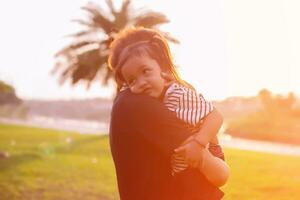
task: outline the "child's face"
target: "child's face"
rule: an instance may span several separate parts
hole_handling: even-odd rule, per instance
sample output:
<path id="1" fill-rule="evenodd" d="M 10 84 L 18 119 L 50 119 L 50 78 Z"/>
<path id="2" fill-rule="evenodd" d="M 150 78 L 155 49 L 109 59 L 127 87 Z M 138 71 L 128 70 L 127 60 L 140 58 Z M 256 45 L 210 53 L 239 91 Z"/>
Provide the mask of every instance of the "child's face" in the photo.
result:
<path id="1" fill-rule="evenodd" d="M 166 83 L 165 79 L 162 77 L 162 73 L 161 68 L 157 62 L 153 59 L 146 55 L 142 56 L 133 56 L 126 61 L 121 70 L 122 75 L 130 89 L 134 93 L 140 94 L 142 93 L 154 97 L 159 97 L 163 90 Z"/>

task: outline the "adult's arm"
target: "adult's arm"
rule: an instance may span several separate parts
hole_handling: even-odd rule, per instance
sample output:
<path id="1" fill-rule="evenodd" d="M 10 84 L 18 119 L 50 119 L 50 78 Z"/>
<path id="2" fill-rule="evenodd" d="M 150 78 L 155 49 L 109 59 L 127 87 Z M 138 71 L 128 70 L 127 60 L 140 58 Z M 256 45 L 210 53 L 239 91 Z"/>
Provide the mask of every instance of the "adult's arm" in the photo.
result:
<path id="1" fill-rule="evenodd" d="M 209 150 L 208 149 L 204 149 L 202 156 L 203 155 L 202 163 L 198 168 L 205 176 L 211 183 L 217 187 L 221 187 L 222 186 L 227 182 L 230 175 L 229 166 L 221 159 L 211 154 Z"/>

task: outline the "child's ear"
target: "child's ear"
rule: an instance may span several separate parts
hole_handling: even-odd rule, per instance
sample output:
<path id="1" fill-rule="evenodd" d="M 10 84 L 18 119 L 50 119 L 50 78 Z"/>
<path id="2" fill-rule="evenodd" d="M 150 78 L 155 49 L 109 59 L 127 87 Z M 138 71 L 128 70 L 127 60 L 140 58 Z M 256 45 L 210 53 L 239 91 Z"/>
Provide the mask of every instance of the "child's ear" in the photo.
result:
<path id="1" fill-rule="evenodd" d="M 172 75 L 168 73 L 164 72 L 161 72 L 161 77 L 168 81 L 172 81 L 173 79 Z"/>

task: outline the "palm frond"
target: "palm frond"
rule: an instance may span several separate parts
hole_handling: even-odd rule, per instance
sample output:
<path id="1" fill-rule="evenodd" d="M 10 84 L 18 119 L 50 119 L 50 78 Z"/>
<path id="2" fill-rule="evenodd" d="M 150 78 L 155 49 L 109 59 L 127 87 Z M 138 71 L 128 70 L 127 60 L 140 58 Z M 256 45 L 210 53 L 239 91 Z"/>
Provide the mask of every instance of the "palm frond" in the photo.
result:
<path id="1" fill-rule="evenodd" d="M 148 12 L 146 13 L 141 15 L 134 18 L 134 25 L 137 26 L 142 26 L 148 28 L 153 28 L 159 25 L 164 24 L 169 22 L 169 21 L 165 15 L 161 13 L 155 12 Z"/>
<path id="2" fill-rule="evenodd" d="M 106 85 L 107 85 L 109 80 L 112 78 L 113 78 L 113 74 L 108 67 L 107 63 L 106 62 L 104 67 L 106 68 L 107 72 L 106 74 L 105 72 L 105 75 L 102 81 L 103 84 Z"/>
<path id="3" fill-rule="evenodd" d="M 75 71 L 76 67 L 77 69 L 77 63 L 73 62 L 74 63 L 70 62 L 67 62 L 67 65 L 66 63 L 64 69 L 60 75 L 59 80 L 59 84 L 62 85 L 66 80 L 71 79 L 72 75 L 72 72 Z M 62 68 L 64 66 L 63 64 L 58 68 Z"/>
<path id="4" fill-rule="evenodd" d="M 120 13 L 121 16 L 128 16 L 128 13 L 131 2 L 131 0 L 125 0 L 122 5 L 119 13 Z"/>
<path id="5" fill-rule="evenodd" d="M 113 41 L 113 37 L 110 37 L 100 42 L 100 45 L 102 49 L 106 49 L 109 50 L 109 47 L 112 41 Z"/>
<path id="6" fill-rule="evenodd" d="M 113 23 L 104 15 L 106 14 L 101 13 L 100 9 L 96 6 L 91 4 L 91 5 L 86 6 L 82 7 L 82 9 L 87 11 L 89 14 L 90 12 L 91 20 L 92 27 L 97 27 L 102 29 L 106 32 L 104 33 L 110 33 L 113 26 Z"/>
<path id="7" fill-rule="evenodd" d="M 161 31 L 160 32 L 167 40 L 172 42 L 176 44 L 180 44 L 180 41 L 172 36 L 171 35 L 170 33 Z"/>
<path id="8" fill-rule="evenodd" d="M 97 31 L 97 30 L 96 28 L 92 28 L 87 30 L 76 32 L 78 33 L 69 34 L 64 37 L 66 37 L 79 38 L 85 36 L 87 36 Z"/>
<path id="9" fill-rule="evenodd" d="M 94 25 L 90 22 L 84 20 L 78 19 L 74 19 L 70 21 L 73 22 L 74 22 L 79 24 L 88 28 L 90 27 L 94 27 Z"/>
<path id="10" fill-rule="evenodd" d="M 106 0 L 106 5 L 107 3 L 109 10 L 110 8 L 110 12 L 114 15 L 117 13 L 113 4 L 113 1 L 111 0 Z"/>
<path id="11" fill-rule="evenodd" d="M 120 11 L 115 15 L 115 29 L 116 27 L 117 31 L 119 31 L 125 27 L 128 23 L 130 21 L 129 18 L 129 13 L 130 5 L 131 1 L 129 0 L 125 0 L 122 4 Z"/>
<path id="12" fill-rule="evenodd" d="M 83 47 L 86 46 L 93 44 L 97 44 L 98 42 L 99 41 L 90 40 L 86 40 L 84 41 L 76 42 L 72 44 L 68 45 L 67 46 L 63 48 L 54 55 L 54 57 L 57 57 L 65 55 L 71 53 L 69 52 L 75 51 L 75 50 Z"/>
<path id="13" fill-rule="evenodd" d="M 99 54 L 99 49 L 97 48 L 83 52 L 85 53 L 80 54 L 76 56 L 76 62 L 71 63 L 67 63 L 64 70 L 61 75 L 63 83 L 66 79 L 71 79 L 73 85 L 74 84 L 78 83 L 79 80 L 83 81 L 87 84 L 88 84 L 93 81 L 98 73 L 100 68 L 103 69 L 102 76 L 97 76 L 100 80 L 101 78 L 103 83 L 104 82 L 103 80 L 106 75 L 105 73 L 110 73 L 107 69 L 104 69 L 106 63 L 107 58 L 106 56 L 102 56 Z"/>

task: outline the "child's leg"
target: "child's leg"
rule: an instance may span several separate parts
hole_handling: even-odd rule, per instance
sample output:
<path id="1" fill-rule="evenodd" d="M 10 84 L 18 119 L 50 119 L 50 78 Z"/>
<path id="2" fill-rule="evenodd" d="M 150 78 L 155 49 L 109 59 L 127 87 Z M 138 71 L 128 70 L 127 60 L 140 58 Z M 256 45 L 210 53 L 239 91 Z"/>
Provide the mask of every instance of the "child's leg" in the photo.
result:
<path id="1" fill-rule="evenodd" d="M 217 136 L 213 138 L 209 143 L 208 148 L 211 154 L 213 154 L 213 156 L 220 158 L 223 160 L 225 160 L 224 152 L 223 152 L 222 148 L 219 144 L 219 142 Z"/>
<path id="2" fill-rule="evenodd" d="M 209 143 L 208 149 L 210 153 L 214 156 L 219 158 L 223 160 L 225 160 L 225 156 L 221 146 L 218 144 Z"/>
<path id="3" fill-rule="evenodd" d="M 212 184 L 218 187 L 219 187 L 225 184 L 227 181 L 229 177 L 229 168 L 227 164 L 221 159 L 212 155 L 209 151 L 208 149 L 205 149 L 202 154 L 203 158 L 201 166 L 198 167 L 198 168 L 206 177 Z"/>

